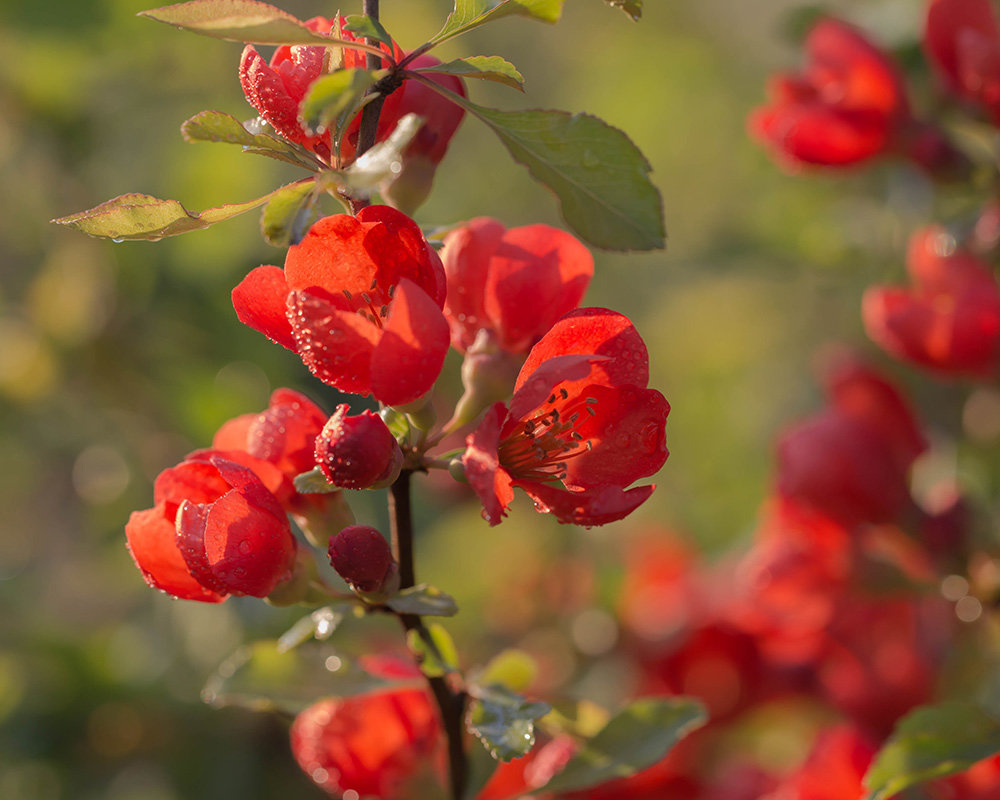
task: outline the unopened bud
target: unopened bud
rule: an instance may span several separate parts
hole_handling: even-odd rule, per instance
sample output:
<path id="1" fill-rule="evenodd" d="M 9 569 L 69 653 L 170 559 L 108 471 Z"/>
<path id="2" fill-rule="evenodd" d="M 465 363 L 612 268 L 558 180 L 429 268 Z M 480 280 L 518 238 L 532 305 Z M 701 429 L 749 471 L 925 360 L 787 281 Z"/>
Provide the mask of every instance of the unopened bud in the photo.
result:
<path id="1" fill-rule="evenodd" d="M 486 329 L 480 329 L 472 346 L 466 352 L 461 371 L 465 391 L 455 411 L 455 419 L 461 424 L 465 424 L 477 418 L 479 414 L 494 403 L 507 400 L 512 393 L 516 378 L 523 362 L 523 358 L 500 348 L 493 333 Z"/>
<path id="2" fill-rule="evenodd" d="M 397 590 L 399 585 L 398 566 L 393 558 L 389 545 L 379 531 L 369 526 L 354 525 L 346 528 L 330 540 L 329 551 L 331 563 L 336 572 L 357 592 L 364 595 L 389 596 Z"/>
<path id="3" fill-rule="evenodd" d="M 316 460 L 322 472 L 331 483 L 339 487 L 353 489 L 383 488 L 393 483 L 399 475 L 403 461 L 403 455 L 395 438 L 379 416 L 367 410 L 356 416 L 347 416 L 349 408 L 345 403 L 338 407 L 316 439 L 315 450 Z"/>

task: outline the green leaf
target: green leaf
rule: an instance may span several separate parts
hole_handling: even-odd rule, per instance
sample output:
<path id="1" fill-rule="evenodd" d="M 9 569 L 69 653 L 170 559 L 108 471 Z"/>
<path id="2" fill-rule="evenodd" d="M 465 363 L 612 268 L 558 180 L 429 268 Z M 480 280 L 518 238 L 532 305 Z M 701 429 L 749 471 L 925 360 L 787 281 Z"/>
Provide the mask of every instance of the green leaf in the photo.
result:
<path id="1" fill-rule="evenodd" d="M 305 494 L 320 494 L 331 493 L 339 491 L 339 487 L 335 486 L 329 482 L 318 466 L 309 471 L 294 476 L 293 483 L 296 491 Z"/>
<path id="2" fill-rule="evenodd" d="M 553 23 L 560 18 L 564 0 L 455 0 L 454 9 L 447 19 L 444 27 L 429 41 L 434 44 L 440 43 L 473 29 L 492 20 L 512 15 L 527 16 Z"/>
<path id="3" fill-rule="evenodd" d="M 364 15 L 351 15 L 346 17 L 343 29 L 359 36 L 380 41 L 386 45 L 392 51 L 394 43 L 390 35 L 378 20 Z"/>
<path id="4" fill-rule="evenodd" d="M 541 702 L 531 702 L 501 686 L 469 687 L 474 698 L 470 704 L 467 716 L 467 726 L 495 759 L 509 761 L 527 754 L 535 744 L 534 721 L 548 713 L 550 709 L 548 704 Z"/>
<path id="5" fill-rule="evenodd" d="M 297 622 L 277 640 L 276 647 L 279 653 L 284 653 L 299 646 L 313 637 L 318 641 L 325 641 L 333 634 L 345 618 L 358 612 L 364 613 L 362 609 L 355 604 L 347 603 L 341 603 L 317 609 Z"/>
<path id="6" fill-rule="evenodd" d="M 419 78 L 429 87 L 461 106 L 484 122 L 496 133 L 515 160 L 527 167 L 532 176 L 555 193 L 560 202 L 563 217 L 576 234 L 591 244 L 607 250 L 650 250 L 665 246 L 665 232 L 660 194 L 648 177 L 651 168 L 640 151 L 623 132 L 590 115 L 547 110 L 503 111 L 479 106 L 425 78 Z"/>
<path id="7" fill-rule="evenodd" d="M 354 662 L 328 644 L 314 642 L 281 652 L 275 640 L 263 640 L 241 647 L 220 666 L 217 672 L 207 683 L 202 693 L 202 699 L 213 706 L 236 705 L 257 710 L 279 710 L 295 714 L 315 703 L 318 698 L 328 696 L 352 696 L 395 685 L 395 682 L 369 675 Z"/>
<path id="8" fill-rule="evenodd" d="M 111 238 L 115 241 L 134 240 L 157 241 L 165 237 L 202 229 L 244 213 L 265 204 L 272 196 L 288 187 L 283 187 L 254 200 L 207 209 L 200 213 L 191 213 L 177 201 L 160 199 L 144 194 L 127 194 L 112 199 L 93 208 L 51 221 L 56 224 L 65 225 L 95 237 Z"/>
<path id="9" fill-rule="evenodd" d="M 241 145 L 244 151 L 263 155 L 314 171 L 318 171 L 320 165 L 299 147 L 278 137 L 265 133 L 252 133 L 234 116 L 218 111 L 203 111 L 184 122 L 181 127 L 182 135 L 187 142 L 203 141 L 228 143 Z"/>
<path id="10" fill-rule="evenodd" d="M 512 649 L 507 649 L 493 657 L 476 678 L 476 682 L 482 685 L 498 685 L 503 686 L 515 692 L 524 690 L 534 682 L 538 672 L 538 664 L 532 656 L 522 650 Z"/>
<path id="11" fill-rule="evenodd" d="M 632 20 L 637 21 L 641 18 L 642 10 L 643 0 L 605 0 L 612 6 L 620 9 L 626 13 Z"/>
<path id="12" fill-rule="evenodd" d="M 865 777 L 865 785 L 868 790 L 867 800 L 884 800 L 918 783 L 963 771 L 974 763 L 1000 751 L 1000 721 L 973 703 L 951 702 L 919 708 L 911 712 L 899 721 L 892 735 L 877 754 Z"/>
<path id="13" fill-rule="evenodd" d="M 707 714 L 699 702 L 690 698 L 673 697 L 667 699 L 649 698 L 633 702 L 616 714 L 599 733 L 571 758 L 564 769 L 550 780 L 539 792 L 567 792 L 592 786 L 617 778 L 627 777 L 660 761 L 679 740 L 707 721 Z"/>
<path id="14" fill-rule="evenodd" d="M 442 616 L 447 617 L 454 616 L 458 611 L 457 604 L 451 596 L 432 586 L 425 584 L 420 584 L 401 591 L 385 602 L 391 609 L 399 613 L 426 616 Z"/>
<path id="15" fill-rule="evenodd" d="M 423 628 L 423 636 L 420 630 L 408 630 L 407 635 L 408 647 L 415 656 L 424 675 L 428 677 L 441 677 L 448 673 L 456 672 L 458 660 L 457 650 L 451 637 L 443 627 L 435 622 Z"/>
<path id="16" fill-rule="evenodd" d="M 281 247 L 299 243 L 319 216 L 319 210 L 316 203 L 317 195 L 314 182 L 307 182 L 302 184 L 292 185 L 276 192 L 266 206 L 261 217 L 261 229 L 264 239 L 270 244 Z M 329 488 L 321 488 L 320 492 L 329 492 Z M 301 475 L 295 477 L 296 483 Z"/>
<path id="17" fill-rule="evenodd" d="M 364 69 L 356 68 L 339 70 L 331 74 L 321 77 L 312 83 L 300 106 L 300 114 L 305 127 L 310 134 L 315 135 L 327 129 L 333 121 L 355 107 L 367 91 L 376 81 L 377 75 Z"/>
<path id="18" fill-rule="evenodd" d="M 441 73 L 459 76 L 465 78 L 477 78 L 501 83 L 523 91 L 524 80 L 522 75 L 513 64 L 498 56 L 473 56 L 455 60 L 442 64 L 417 70 L 422 73 Z"/>
<path id="19" fill-rule="evenodd" d="M 190 1 L 139 12 L 139 15 L 193 32 L 226 40 L 259 44 L 288 45 L 302 44 L 309 45 L 344 46 L 383 54 L 379 49 L 361 42 L 349 42 L 311 31 L 306 24 L 292 15 L 269 4 L 255 0 L 190 0 Z"/>

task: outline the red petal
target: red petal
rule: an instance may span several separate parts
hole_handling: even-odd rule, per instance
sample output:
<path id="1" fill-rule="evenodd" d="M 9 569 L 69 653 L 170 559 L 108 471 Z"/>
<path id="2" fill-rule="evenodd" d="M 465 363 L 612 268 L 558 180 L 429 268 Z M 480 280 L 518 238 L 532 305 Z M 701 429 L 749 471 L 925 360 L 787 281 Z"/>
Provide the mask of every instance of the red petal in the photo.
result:
<path id="1" fill-rule="evenodd" d="M 304 395 L 289 389 L 278 389 L 272 395 L 269 408 L 259 415 L 254 415 L 247 432 L 246 449 L 250 454 L 273 464 L 289 478 L 314 467 L 314 449 L 316 437 L 322 429 L 327 419 L 326 414 Z"/>
<path id="2" fill-rule="evenodd" d="M 221 594 L 228 594 L 231 590 L 229 584 L 213 572 L 206 553 L 205 540 L 206 526 L 210 510 L 214 504 L 197 504 L 185 500 L 181 504 L 177 513 L 175 537 L 177 546 L 191 575 L 202 585 Z"/>
<path id="3" fill-rule="evenodd" d="M 322 289 L 337 308 L 345 309 L 349 307 L 343 292 L 360 297 L 361 293 L 369 291 L 376 274 L 376 265 L 363 247 L 367 226 L 353 216 L 340 214 L 325 217 L 314 224 L 300 243 L 289 247 L 285 262 L 285 277 L 291 290 Z"/>
<path id="4" fill-rule="evenodd" d="M 371 360 L 371 393 L 379 400 L 387 405 L 401 405 L 417 399 L 431 389 L 441 370 L 450 342 L 448 325 L 438 305 L 419 286 L 404 278 L 398 284 L 380 340 L 376 345 Z"/>
<path id="5" fill-rule="evenodd" d="M 960 34 L 964 31 L 973 31 L 990 41 L 1000 44 L 1000 27 L 995 10 L 989 0 L 932 0 L 928 6 L 924 39 L 924 47 L 929 59 L 945 82 L 956 92 L 963 93 L 965 89 L 959 67 Z"/>
<path id="6" fill-rule="evenodd" d="M 431 297 L 439 308 L 443 307 L 446 293 L 446 278 L 440 258 L 426 240 L 419 226 L 404 213 L 385 205 L 367 206 L 359 212 L 358 219 L 365 223 L 367 229 L 363 245 L 369 256 L 377 266 L 376 277 L 380 286 L 387 288 L 404 279 L 411 280 Z"/>
<path id="7" fill-rule="evenodd" d="M 296 346 L 286 313 L 286 302 L 289 292 L 284 273 L 280 268 L 273 266 L 261 266 L 251 271 L 232 292 L 232 302 L 240 321 L 263 334 L 273 341 L 295 352 Z"/>
<path id="8" fill-rule="evenodd" d="M 552 513 L 561 523 L 588 526 L 602 525 L 619 520 L 630 514 L 652 494 L 655 485 L 638 487 L 624 491 L 620 487 L 612 486 L 577 492 L 570 491 L 548 484 L 518 481 L 514 484 L 519 486 L 535 501 L 536 509 L 543 513 Z"/>
<path id="9" fill-rule="evenodd" d="M 298 350 L 303 361 L 313 374 L 322 381 L 346 392 L 365 394 L 370 392 L 370 364 L 375 347 L 381 336 L 379 329 L 371 322 L 356 312 L 340 310 L 325 298 L 304 291 L 290 293 L 288 297 L 288 311 Z"/>
<path id="10" fill-rule="evenodd" d="M 485 292 L 485 309 L 500 337 L 502 346 L 513 352 L 526 351 L 562 316 L 578 306 L 593 274 L 593 258 L 589 250 L 570 234 L 546 225 L 532 225 L 508 230 L 496 250 L 490 263 Z"/>
<path id="11" fill-rule="evenodd" d="M 482 217 L 470 220 L 467 224 L 447 234 L 441 256 L 447 278 L 447 296 L 444 310 L 452 330 L 452 343 L 461 353 L 471 346 L 479 329 L 494 327 L 488 319 L 484 304 L 484 294 L 490 262 L 503 236 L 505 229 L 501 223 L 491 218 Z"/>
<path id="12" fill-rule="evenodd" d="M 284 84 L 280 77 L 263 59 L 252 45 L 247 45 L 242 54 L 239 72 L 241 85 L 249 102 L 259 113 L 281 135 L 294 142 L 304 142 L 306 138 L 298 119 L 298 101 L 289 96 Z"/>
<path id="13" fill-rule="evenodd" d="M 248 430 L 259 415 L 252 413 L 241 415 L 226 422 L 218 429 L 212 440 L 212 449 L 221 451 L 230 450 L 246 450 Z"/>
<path id="14" fill-rule="evenodd" d="M 158 506 L 163 505 L 166 510 L 166 517 L 172 524 L 179 504 L 185 499 L 195 503 L 208 503 L 213 501 L 232 487 L 220 476 L 218 470 L 205 460 L 199 461 L 186 460 L 180 464 L 161 472 L 154 483 L 154 503 Z"/>
<path id="15" fill-rule="evenodd" d="M 479 426 L 466 439 L 466 451 L 461 459 L 470 485 L 483 503 L 483 517 L 492 525 L 498 525 L 506 513 L 506 509 L 513 498 L 513 493 L 510 475 L 499 465 L 498 454 L 500 427 L 506 413 L 506 407 L 501 403 L 497 403 L 487 412 Z"/>
<path id="16" fill-rule="evenodd" d="M 587 354 L 557 356 L 544 361 L 530 375 L 525 375 L 523 368 L 518 380 L 518 387 L 512 398 L 510 408 L 510 426 L 514 427 L 546 401 L 556 387 L 585 383 L 591 374 L 593 366 L 606 360 L 606 358 Z"/>
<path id="17" fill-rule="evenodd" d="M 164 506 L 132 513 L 125 528 L 128 548 L 147 584 L 178 598 L 206 602 L 223 602 L 225 594 L 218 594 L 203 587 L 190 573 L 178 547 L 175 536 L 175 527 L 166 516 Z"/>

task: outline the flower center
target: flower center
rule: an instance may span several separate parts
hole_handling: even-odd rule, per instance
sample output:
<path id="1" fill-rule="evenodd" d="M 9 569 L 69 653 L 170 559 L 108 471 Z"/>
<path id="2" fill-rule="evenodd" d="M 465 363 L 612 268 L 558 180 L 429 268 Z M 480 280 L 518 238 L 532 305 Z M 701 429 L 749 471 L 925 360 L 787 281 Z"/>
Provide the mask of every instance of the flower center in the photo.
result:
<path id="1" fill-rule="evenodd" d="M 576 430 L 585 413 L 596 417 L 593 405 L 598 401 L 594 398 L 571 398 L 563 387 L 550 395 L 547 400 L 526 417 L 512 433 L 501 442 L 498 449 L 499 461 L 514 477 L 525 480 L 544 482 L 566 479 L 567 461 L 592 450 L 592 443 Z"/>
<path id="2" fill-rule="evenodd" d="M 389 308 L 396 288 L 395 283 L 384 290 L 378 283 L 374 278 L 368 291 L 361 293 L 359 297 L 344 289 L 342 293 L 351 305 L 351 309 L 360 314 L 381 329 L 383 325 L 383 320 L 388 316 Z"/>

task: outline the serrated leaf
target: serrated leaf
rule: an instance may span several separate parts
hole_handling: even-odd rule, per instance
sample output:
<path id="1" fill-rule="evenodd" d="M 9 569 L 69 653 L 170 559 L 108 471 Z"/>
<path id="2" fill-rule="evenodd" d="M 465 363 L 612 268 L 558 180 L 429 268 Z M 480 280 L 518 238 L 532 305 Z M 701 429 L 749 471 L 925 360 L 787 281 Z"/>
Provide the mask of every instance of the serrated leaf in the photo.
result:
<path id="1" fill-rule="evenodd" d="M 444 27 L 429 41 L 436 44 L 455 37 L 490 21 L 512 15 L 527 16 L 553 23 L 560 18 L 564 0 L 455 0 L 454 8 L 447 19 Z"/>
<path id="2" fill-rule="evenodd" d="M 207 683 L 202 693 L 202 699 L 213 706 L 236 705 L 257 710 L 278 710 L 296 714 L 325 696 L 352 696 L 395 685 L 393 681 L 370 675 L 353 661 L 326 643 L 307 643 L 297 648 L 280 652 L 276 640 L 263 640 L 241 647 L 220 666 L 217 672 Z"/>
<path id="3" fill-rule="evenodd" d="M 613 716 L 606 726 L 568 761 L 564 769 L 552 778 L 539 792 L 566 792 L 593 786 L 614 779 L 630 776 L 660 761 L 679 740 L 708 720 L 705 710 L 699 701 L 683 697 L 649 698 L 633 702 Z"/>
<path id="4" fill-rule="evenodd" d="M 425 85 L 452 100 L 488 125 L 498 136 L 516 161 L 527 167 L 532 176 L 553 191 L 560 202 L 563 217 L 576 234 L 594 246 L 610 250 L 650 250 L 665 246 L 665 232 L 660 194 L 648 177 L 651 167 L 639 150 L 623 132 L 590 115 L 547 110 L 503 111 L 479 106 L 425 78 L 420 78 Z"/>
<path id="5" fill-rule="evenodd" d="M 364 15 L 351 15 L 346 17 L 342 29 L 363 37 L 377 40 L 387 45 L 391 52 L 394 43 L 390 35 L 378 20 Z"/>
<path id="6" fill-rule="evenodd" d="M 501 83 L 523 91 L 524 80 L 522 75 L 513 64 L 498 56 L 472 56 L 429 67 L 415 70 L 424 73 L 441 73 L 459 76 L 465 78 L 476 78 Z"/>
<path id="7" fill-rule="evenodd" d="M 417 630 L 408 630 L 407 635 L 407 642 L 409 648 L 416 658 L 424 675 L 428 677 L 441 677 L 449 673 L 457 671 L 458 656 L 457 650 L 451 637 L 442 626 L 436 623 L 432 623 L 424 628 L 424 636 Z"/>
<path id="8" fill-rule="evenodd" d="M 257 0 L 190 0 L 190 1 L 139 12 L 139 15 L 193 32 L 225 40 L 259 44 L 286 45 L 304 44 L 308 45 L 345 46 L 384 55 L 381 50 L 361 42 L 350 42 L 313 32 L 301 20 L 278 8 Z"/>
<path id="9" fill-rule="evenodd" d="M 312 83 L 300 106 L 300 114 L 305 128 L 312 134 L 317 134 L 327 129 L 333 122 L 356 106 L 369 88 L 374 84 L 377 78 L 376 74 L 360 68 L 343 69 L 319 78 Z"/>
<path id="10" fill-rule="evenodd" d="M 261 217 L 261 229 L 264 239 L 270 244 L 281 247 L 297 244 L 302 239 L 319 216 L 319 211 L 316 204 L 317 196 L 314 181 L 288 187 L 275 193 L 265 207 Z M 321 489 L 324 493 L 330 489 Z"/>
<path id="11" fill-rule="evenodd" d="M 865 800 L 885 800 L 910 787 L 926 781 L 963 771 L 976 762 L 1000 751 L 1000 720 L 972 703 L 951 702 L 919 708 L 909 713 L 898 722 L 893 733 L 875 757 L 863 781 L 869 793 Z"/>
<path id="12" fill-rule="evenodd" d="M 53 223 L 67 226 L 96 237 L 110 238 L 116 241 L 134 240 L 157 241 L 163 238 L 202 229 L 264 205 L 272 196 L 288 187 L 282 187 L 259 198 L 244 203 L 230 204 L 208 209 L 200 213 L 192 213 L 176 200 L 164 200 L 147 195 L 134 193 L 119 196 L 88 210 L 52 220 Z"/>
<path id="13" fill-rule="evenodd" d="M 496 684 L 515 692 L 522 691 L 529 687 L 537 677 L 538 669 L 537 661 L 529 654 L 521 650 L 513 649 L 507 649 L 496 655 L 489 661 L 476 678 L 476 682 L 485 686 Z"/>
<path id="14" fill-rule="evenodd" d="M 181 134 L 187 142 L 203 141 L 228 143 L 241 145 L 244 151 L 267 156 L 318 172 L 320 165 L 292 143 L 266 133 L 252 133 L 234 116 L 218 111 L 202 111 L 181 124 Z"/>
<path id="15" fill-rule="evenodd" d="M 310 494 L 331 493 L 339 491 L 339 487 L 335 486 L 329 482 L 318 466 L 309 471 L 294 476 L 293 483 L 296 491 L 303 494 Z"/>
<path id="16" fill-rule="evenodd" d="M 357 606 L 349 603 L 342 603 L 320 608 L 299 620 L 277 640 L 276 646 L 279 653 L 284 653 L 299 646 L 313 637 L 318 641 L 324 641 L 332 635 L 346 617 L 354 613 Z"/>
<path id="17" fill-rule="evenodd" d="M 527 754 L 535 743 L 534 721 L 548 713 L 551 708 L 547 703 L 530 701 L 501 686 L 495 685 L 486 687 L 469 687 L 474 697 L 469 706 L 467 717 L 467 726 L 495 759 L 509 761 Z"/>
<path id="18" fill-rule="evenodd" d="M 439 616 L 450 617 L 458 613 L 458 607 L 453 597 L 432 586 L 425 584 L 420 584 L 401 591 L 385 602 L 391 609 L 399 613 L 426 616 Z"/>
<path id="19" fill-rule="evenodd" d="M 637 21 L 641 18 L 642 10 L 643 0 L 605 0 L 612 6 L 620 9 L 626 13 L 632 20 Z"/>

